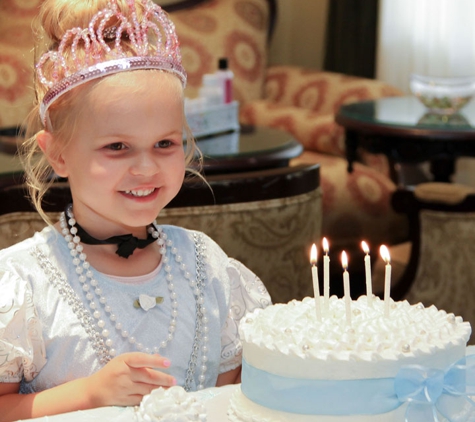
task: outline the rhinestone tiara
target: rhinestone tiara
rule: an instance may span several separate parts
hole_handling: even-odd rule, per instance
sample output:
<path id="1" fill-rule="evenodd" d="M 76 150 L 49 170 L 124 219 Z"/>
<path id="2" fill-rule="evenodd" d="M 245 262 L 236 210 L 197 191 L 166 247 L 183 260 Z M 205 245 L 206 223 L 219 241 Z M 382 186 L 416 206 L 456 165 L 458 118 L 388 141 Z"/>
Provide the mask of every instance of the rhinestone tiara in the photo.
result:
<path id="1" fill-rule="evenodd" d="M 130 11 L 127 17 L 120 11 L 116 2 L 113 0 L 108 3 L 107 7 L 97 12 L 92 18 L 87 28 L 76 27 L 67 30 L 60 42 L 55 48 L 42 55 L 36 66 L 38 82 L 48 89 L 40 105 L 40 119 L 46 126 L 47 112 L 52 103 L 62 95 L 83 83 L 112 74 L 126 71 L 144 69 L 157 69 L 176 74 L 184 87 L 186 83 L 186 73 L 182 65 L 179 44 L 174 25 L 162 8 L 149 0 L 126 0 Z M 136 9 L 136 2 L 140 3 L 144 8 L 140 22 Z M 122 43 L 125 38 L 130 45 L 125 52 Z M 83 44 L 83 54 L 77 54 L 77 46 Z M 50 79 L 44 73 L 46 67 L 50 68 Z"/>

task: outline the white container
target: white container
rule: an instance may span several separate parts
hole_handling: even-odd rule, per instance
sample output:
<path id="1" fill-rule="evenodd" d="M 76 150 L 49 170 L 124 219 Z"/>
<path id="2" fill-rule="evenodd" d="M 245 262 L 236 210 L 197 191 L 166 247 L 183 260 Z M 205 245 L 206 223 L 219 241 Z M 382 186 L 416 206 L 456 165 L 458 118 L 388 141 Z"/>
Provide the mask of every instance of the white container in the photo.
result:
<path id="1" fill-rule="evenodd" d="M 234 101 L 227 104 L 213 105 L 211 106 L 207 105 L 199 109 L 185 110 L 186 118 L 189 126 L 195 138 L 239 130 L 239 102 Z"/>
<path id="2" fill-rule="evenodd" d="M 202 80 L 202 85 L 199 91 L 199 97 L 204 99 L 208 105 L 218 105 L 224 103 L 224 90 L 222 80 L 222 78 L 215 73 L 211 74 L 204 74 Z"/>

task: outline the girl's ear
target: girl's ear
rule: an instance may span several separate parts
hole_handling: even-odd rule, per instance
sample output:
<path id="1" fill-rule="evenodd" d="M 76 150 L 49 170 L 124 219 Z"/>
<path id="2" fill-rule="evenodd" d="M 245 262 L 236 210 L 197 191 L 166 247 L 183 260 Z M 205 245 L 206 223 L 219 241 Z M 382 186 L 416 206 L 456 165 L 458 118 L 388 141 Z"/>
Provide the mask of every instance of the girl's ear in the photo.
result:
<path id="1" fill-rule="evenodd" d="M 36 140 L 41 150 L 42 150 L 51 166 L 57 175 L 61 177 L 68 177 L 67 169 L 64 161 L 62 155 L 57 153 L 55 146 L 55 141 L 53 135 L 47 131 L 43 130 L 38 132 L 36 136 Z"/>

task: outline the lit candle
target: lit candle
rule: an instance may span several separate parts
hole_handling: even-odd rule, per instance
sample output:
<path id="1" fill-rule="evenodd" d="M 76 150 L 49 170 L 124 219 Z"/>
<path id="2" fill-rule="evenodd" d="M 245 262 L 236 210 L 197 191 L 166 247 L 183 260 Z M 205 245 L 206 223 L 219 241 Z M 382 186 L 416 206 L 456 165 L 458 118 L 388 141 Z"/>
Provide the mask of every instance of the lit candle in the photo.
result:
<path id="1" fill-rule="evenodd" d="M 369 254 L 369 248 L 366 242 L 362 240 L 361 245 L 363 250 L 365 254 L 366 254 L 364 259 L 365 265 L 366 286 L 367 302 L 368 306 L 372 306 L 372 298 L 373 296 L 372 291 L 372 287 L 371 264 L 371 260 Z"/>
<path id="2" fill-rule="evenodd" d="M 329 256 L 329 244 L 326 238 L 324 237 L 322 241 L 322 244 L 324 252 L 323 262 L 324 266 L 324 302 L 325 310 L 328 310 L 329 302 L 330 289 L 329 272 L 329 265 L 330 261 Z"/>
<path id="3" fill-rule="evenodd" d="M 344 290 L 344 295 L 346 312 L 346 316 L 347 324 L 351 326 L 351 302 L 350 287 L 349 274 L 347 270 L 348 264 L 348 259 L 345 251 L 343 251 L 341 256 L 342 264 L 344 270 L 343 274 Z"/>
<path id="4" fill-rule="evenodd" d="M 388 249 L 384 244 L 380 248 L 380 254 L 382 258 L 386 263 L 385 270 L 384 293 L 384 312 L 385 318 L 389 316 L 390 299 L 391 279 L 391 274 L 390 255 Z"/>
<path id="5" fill-rule="evenodd" d="M 317 259 L 317 248 L 314 243 L 311 248 L 310 258 L 310 262 L 312 266 L 312 275 L 314 294 L 316 312 L 317 320 L 321 321 L 320 297 L 319 285 L 318 276 L 318 270 L 316 265 Z"/>

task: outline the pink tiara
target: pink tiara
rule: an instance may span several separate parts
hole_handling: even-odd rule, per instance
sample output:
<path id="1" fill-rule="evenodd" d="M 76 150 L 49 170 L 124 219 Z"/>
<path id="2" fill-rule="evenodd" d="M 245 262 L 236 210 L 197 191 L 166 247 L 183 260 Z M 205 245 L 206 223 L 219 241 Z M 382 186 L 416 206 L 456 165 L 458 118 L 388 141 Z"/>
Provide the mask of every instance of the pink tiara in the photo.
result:
<path id="1" fill-rule="evenodd" d="M 64 35 L 57 48 L 42 55 L 36 67 L 39 82 L 48 88 L 40 106 L 40 117 L 45 126 L 48 108 L 60 96 L 81 84 L 110 74 L 139 69 L 158 69 L 177 74 L 184 87 L 186 83 L 186 73 L 182 66 L 179 45 L 174 25 L 162 9 L 150 0 L 139 0 L 145 9 L 140 23 L 136 11 L 135 0 L 126 0 L 130 10 L 130 20 L 120 12 L 115 1 L 109 2 L 107 7 L 94 15 L 87 28 L 71 28 Z M 121 43 L 125 35 L 132 47 L 133 53 L 124 51 Z M 45 65 L 52 66 L 51 79 L 45 77 L 43 71 Z M 84 54 L 77 56 L 77 46 L 81 41 L 84 45 Z M 73 59 L 68 63 L 66 59 L 68 55 Z M 64 52 L 69 46 L 69 54 Z"/>

